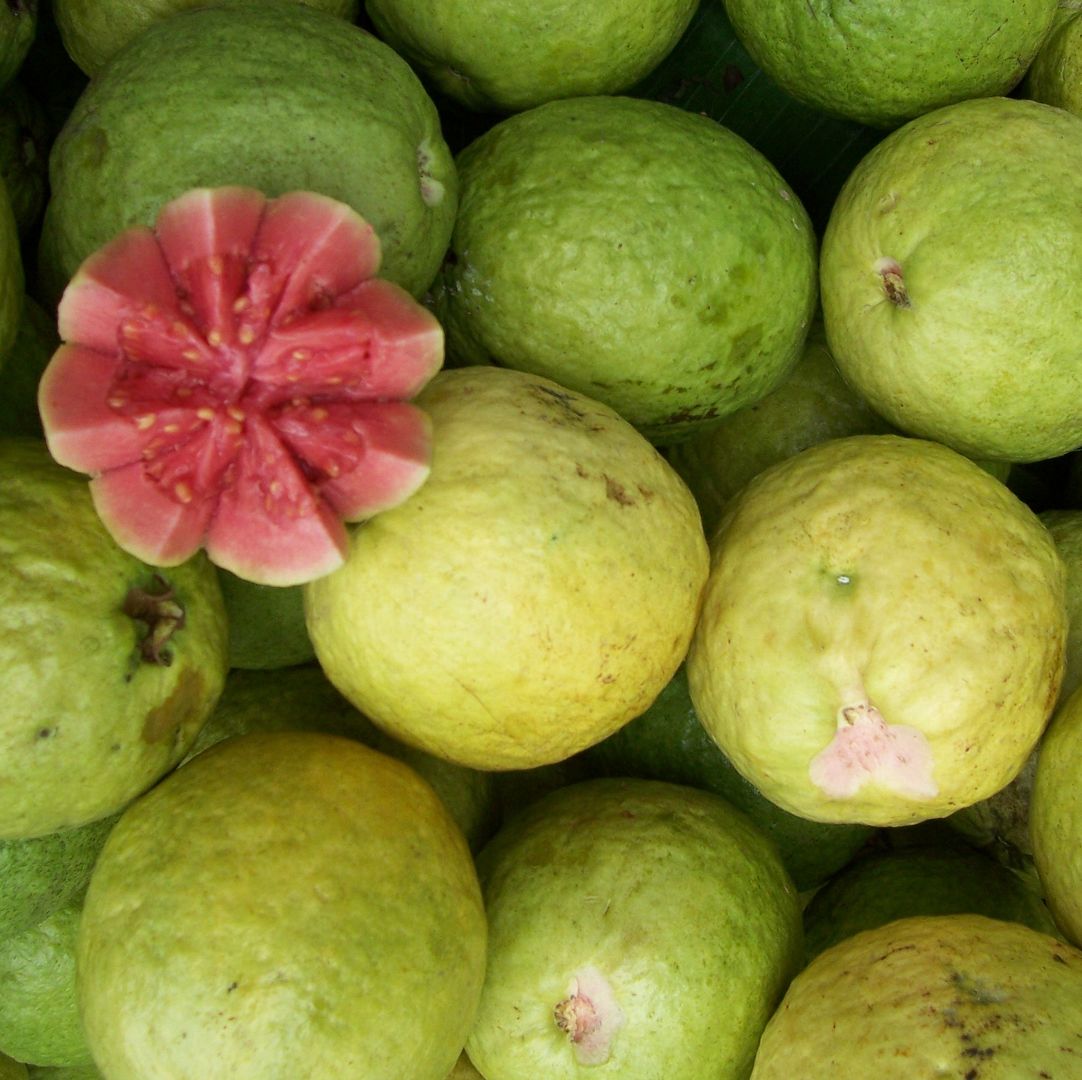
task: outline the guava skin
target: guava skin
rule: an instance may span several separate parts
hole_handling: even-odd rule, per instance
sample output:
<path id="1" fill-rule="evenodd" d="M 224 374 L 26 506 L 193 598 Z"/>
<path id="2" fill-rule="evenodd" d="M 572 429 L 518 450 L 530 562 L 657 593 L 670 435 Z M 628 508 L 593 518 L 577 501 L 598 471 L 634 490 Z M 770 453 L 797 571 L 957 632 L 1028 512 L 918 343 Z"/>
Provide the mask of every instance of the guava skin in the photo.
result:
<path id="1" fill-rule="evenodd" d="M 1082 445 L 1082 417 L 1077 408 L 1082 381 L 1082 211 L 1074 198 L 1074 181 L 1082 169 L 1082 117 L 1034 101 L 985 97 L 947 106 L 908 122 L 873 148 L 849 175 L 833 207 L 823 237 L 820 261 L 821 298 L 828 343 L 843 376 L 883 417 L 905 433 L 939 441 L 970 456 L 1008 462 L 1032 462 L 1056 457 Z"/>
<path id="2" fill-rule="evenodd" d="M 115 813 L 178 763 L 212 709 L 224 685 L 227 667 L 227 619 L 213 567 L 201 557 L 161 574 L 124 553 L 113 543 L 97 518 L 84 481 L 53 462 L 40 439 L 0 439 L 0 512 L 6 524 L 0 542 L 0 667 L 7 673 L 0 717 L 0 838 L 29 838 L 88 823 Z"/>
<path id="3" fill-rule="evenodd" d="M 54 303 L 81 261 L 131 224 L 151 225 L 162 205 L 190 188 L 243 184 L 275 196 L 293 191 L 316 191 L 349 204 L 375 227 L 383 247 L 383 275 L 419 297 L 433 280 L 447 246 L 457 206 L 457 174 L 433 103 L 406 62 L 379 39 L 342 19 L 291 0 L 269 0 L 256 4 L 229 2 L 193 9 L 151 26 L 108 64 L 79 97 L 54 145 L 50 160 L 51 199 L 46 209 L 39 248 L 39 295 Z"/>
<path id="4" fill-rule="evenodd" d="M 897 826 L 944 816 L 997 792 L 1019 772 L 1041 735 L 1055 704 L 1063 674 L 1067 627 L 1064 564 L 1048 532 L 1029 508 L 983 468 L 939 443 L 891 435 L 855 435 L 819 444 L 760 473 L 733 502 L 713 538 L 711 574 L 686 664 L 695 712 L 739 771 L 765 795 L 790 812 L 817 820 Z"/>
<path id="5" fill-rule="evenodd" d="M 595 1075 L 623 1080 L 656 1080 L 662 1061 L 666 1080 L 736 1080 L 746 1077 L 761 1029 L 798 964 L 802 941 L 797 894 L 770 841 L 727 801 L 711 793 L 660 781 L 603 777 L 568 785 L 545 795 L 503 826 L 476 857 L 490 926 L 488 966 L 478 1014 L 466 1045 L 470 1059 L 488 1080 L 516 1080 L 524 1075 L 569 1080 Z"/>
<path id="6" fill-rule="evenodd" d="M 866 0 L 859 4 L 836 4 L 827 0 L 777 0 L 771 4 L 752 0 L 726 0 L 726 11 L 741 41 L 765 73 L 797 99 L 818 109 L 876 127 L 890 128 L 925 113 L 960 100 L 1006 94 L 1020 81 L 1052 24 L 1057 0 L 940 0 L 936 4 L 919 6 L 890 0 Z"/>

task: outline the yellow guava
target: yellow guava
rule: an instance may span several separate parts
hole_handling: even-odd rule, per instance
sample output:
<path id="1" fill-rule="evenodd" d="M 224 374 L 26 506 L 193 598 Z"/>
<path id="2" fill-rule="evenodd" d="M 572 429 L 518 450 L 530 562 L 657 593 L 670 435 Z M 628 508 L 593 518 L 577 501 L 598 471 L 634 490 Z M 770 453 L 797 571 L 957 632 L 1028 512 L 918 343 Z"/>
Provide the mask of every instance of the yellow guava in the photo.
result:
<path id="1" fill-rule="evenodd" d="M 949 814 L 999 790 L 1021 769 L 1052 712 L 1062 678 L 1067 628 L 1064 566 L 1053 541 L 1035 514 L 997 479 L 965 457 L 935 442 L 892 435 L 856 435 L 821 443 L 764 471 L 734 500 L 713 538 L 711 573 L 687 666 L 691 694 L 698 716 L 736 767 L 767 797 L 793 813 L 816 820 L 901 825 Z"/>
<path id="2" fill-rule="evenodd" d="M 655 448 L 613 409 L 540 376 L 498 367 L 480 366 L 442 370 L 416 399 L 433 422 L 434 458 L 430 477 L 411 499 L 354 528 L 345 566 L 304 586 L 308 629 L 318 660 L 331 681 L 373 722 L 397 738 L 459 763 L 483 769 L 524 769 L 560 760 L 603 738 L 647 707 L 668 682 L 687 652 L 707 574 L 708 552 L 694 498 Z"/>

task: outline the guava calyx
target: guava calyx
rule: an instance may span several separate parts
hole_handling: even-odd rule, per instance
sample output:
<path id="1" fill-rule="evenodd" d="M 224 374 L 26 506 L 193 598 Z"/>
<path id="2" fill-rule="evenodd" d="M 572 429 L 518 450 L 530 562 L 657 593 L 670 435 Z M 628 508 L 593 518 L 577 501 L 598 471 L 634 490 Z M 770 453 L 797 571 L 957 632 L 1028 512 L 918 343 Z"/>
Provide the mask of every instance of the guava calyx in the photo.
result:
<path id="1" fill-rule="evenodd" d="M 424 482 L 431 463 L 431 428 L 427 415 L 410 401 L 443 364 L 443 330 L 433 315 L 402 288 L 377 276 L 381 245 L 372 227 L 344 203 L 307 191 L 269 198 L 249 187 L 190 190 L 162 208 L 153 228 L 129 228 L 86 260 L 66 288 L 57 313 L 62 341 L 39 385 L 39 404 L 48 446 L 57 462 L 91 475 L 91 492 L 100 517 L 120 547 L 153 566 L 176 566 L 204 546 L 211 561 L 245 579 L 271 585 L 297 585 L 341 566 L 349 540 L 344 522 L 361 521 L 404 500 Z"/>
<path id="2" fill-rule="evenodd" d="M 830 743 L 812 759 L 809 768 L 810 779 L 828 797 L 841 799 L 852 798 L 866 783 L 874 782 L 900 795 L 916 799 L 934 798 L 939 792 L 933 776 L 933 758 L 931 748 L 924 734 L 913 726 L 889 724 L 876 706 L 864 698 L 844 704 L 839 710 L 835 734 Z"/>
<path id="3" fill-rule="evenodd" d="M 614 1037 L 624 1022 L 624 1016 L 609 982 L 597 968 L 590 966 L 579 972 L 571 979 L 566 996 L 554 1006 L 553 1015 L 557 1027 L 566 1033 L 579 1065 L 603 1065 L 610 1057 Z"/>
<path id="4" fill-rule="evenodd" d="M 185 610 L 177 600 L 172 586 L 160 575 L 154 575 L 153 584 L 157 592 L 141 586 L 133 586 L 126 595 L 122 607 L 124 614 L 143 624 L 144 629 L 139 646 L 139 655 L 142 661 L 157 666 L 169 666 L 172 662 L 172 653 L 167 647 L 176 632 L 185 626 Z"/>
<path id="5" fill-rule="evenodd" d="M 886 297 L 894 306 L 905 309 L 911 308 L 912 304 L 906 285 L 902 267 L 895 259 L 885 257 L 878 260 L 875 268 L 882 280 L 882 287 Z"/>

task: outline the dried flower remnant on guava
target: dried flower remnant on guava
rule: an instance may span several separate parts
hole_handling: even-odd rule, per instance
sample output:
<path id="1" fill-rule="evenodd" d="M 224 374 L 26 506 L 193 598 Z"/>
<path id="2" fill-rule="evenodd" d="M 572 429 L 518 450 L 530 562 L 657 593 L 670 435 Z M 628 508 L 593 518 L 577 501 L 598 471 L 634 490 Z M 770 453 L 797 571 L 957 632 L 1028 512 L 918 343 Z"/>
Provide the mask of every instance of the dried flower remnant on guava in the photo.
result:
<path id="1" fill-rule="evenodd" d="M 86 260 L 69 283 L 58 310 L 61 345 L 41 378 L 39 402 L 49 450 L 62 465 L 90 474 L 95 508 L 118 545 L 153 566 L 177 565 L 204 546 L 211 561 L 245 579 L 269 585 L 295 585 L 336 569 L 345 556 L 348 522 L 365 519 L 404 500 L 426 480 L 432 452 L 428 415 L 410 401 L 443 364 L 443 332 L 437 320 L 403 288 L 378 277 L 380 243 L 372 227 L 347 205 L 316 193 L 296 192 L 271 199 L 248 187 L 195 188 L 163 207 L 153 228 L 131 227 Z"/>

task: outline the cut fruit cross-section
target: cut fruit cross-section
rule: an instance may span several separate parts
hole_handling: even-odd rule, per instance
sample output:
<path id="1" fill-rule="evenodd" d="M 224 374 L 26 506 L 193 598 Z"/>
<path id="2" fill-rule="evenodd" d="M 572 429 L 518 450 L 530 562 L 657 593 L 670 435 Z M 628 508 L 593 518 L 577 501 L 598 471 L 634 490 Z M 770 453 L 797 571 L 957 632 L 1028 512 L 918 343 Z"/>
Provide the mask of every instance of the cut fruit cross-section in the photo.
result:
<path id="1" fill-rule="evenodd" d="M 204 547 L 214 563 L 252 582 L 285 586 L 309 581 L 341 565 L 348 540 L 344 523 L 363 520 L 404 500 L 426 480 L 432 455 L 428 415 L 410 401 L 443 364 L 443 330 L 433 315 L 402 288 L 377 276 L 381 248 L 375 232 L 351 207 L 322 195 L 297 191 L 271 200 L 252 188 L 195 188 L 163 207 L 153 228 L 131 227 L 85 261 L 64 292 L 57 314 L 62 343 L 40 380 L 39 404 L 49 449 L 58 463 L 89 474 L 97 512 L 120 546 L 151 565 L 174 566 Z"/>

